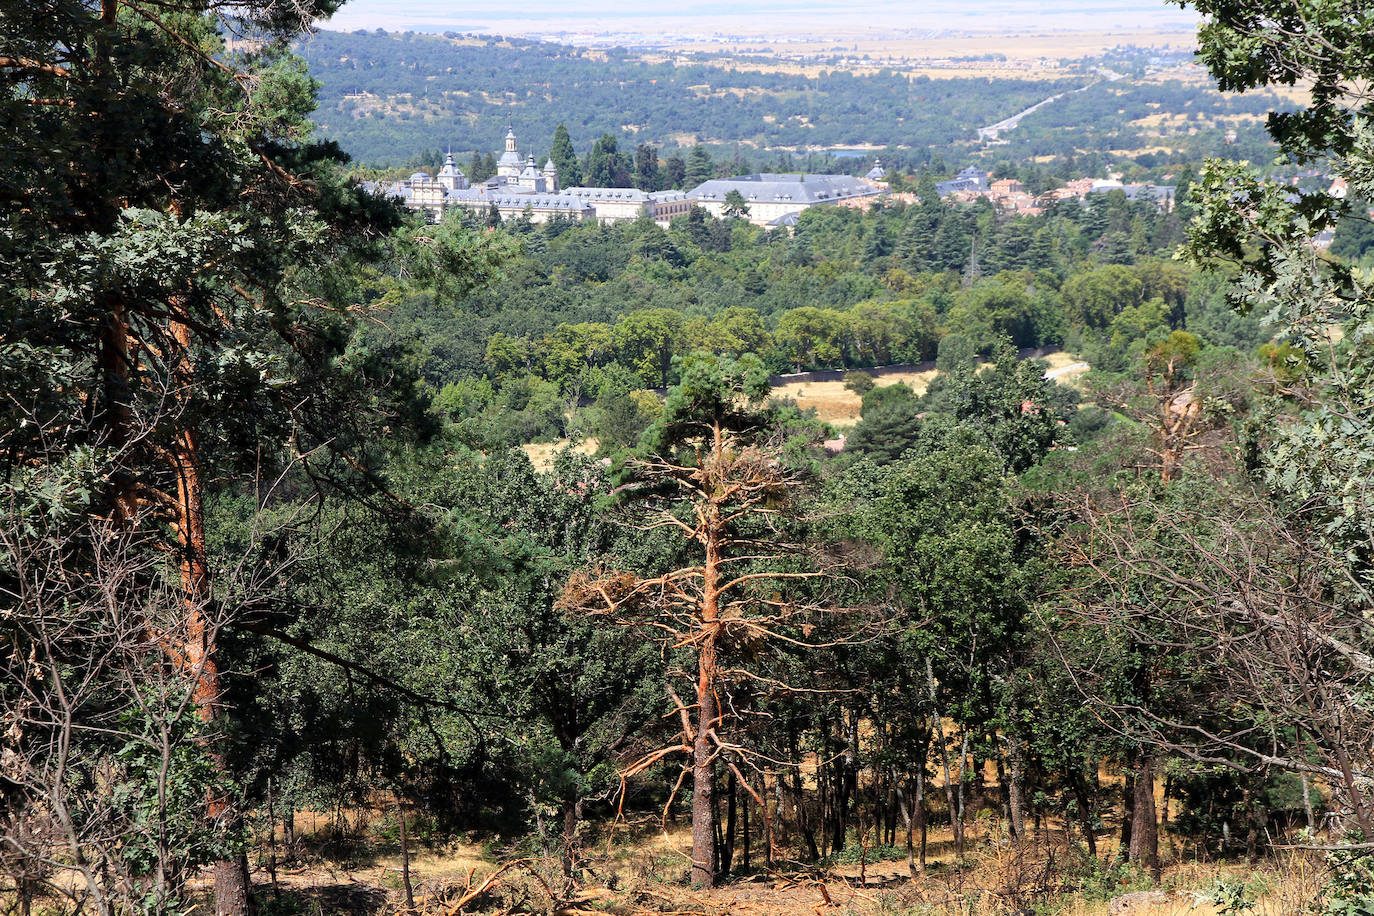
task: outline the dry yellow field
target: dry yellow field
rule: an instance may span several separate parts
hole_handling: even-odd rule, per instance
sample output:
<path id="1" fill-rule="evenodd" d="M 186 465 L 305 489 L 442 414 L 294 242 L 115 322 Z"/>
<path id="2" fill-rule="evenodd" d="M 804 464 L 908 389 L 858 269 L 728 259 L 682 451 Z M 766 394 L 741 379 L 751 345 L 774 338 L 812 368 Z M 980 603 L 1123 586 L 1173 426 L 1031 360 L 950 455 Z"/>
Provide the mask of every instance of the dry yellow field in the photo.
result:
<path id="1" fill-rule="evenodd" d="M 1158 145 L 1143 147 L 1130 150 L 1121 150 L 1115 149 L 1108 151 L 1113 154 L 1127 158 L 1132 158 L 1148 154 L 1170 154 L 1175 151 L 1173 147 Z"/>
<path id="2" fill-rule="evenodd" d="M 1070 31 L 1041 29 L 1037 30 L 1012 30 L 1002 33 L 973 33 L 915 38 L 905 37 L 875 37 L 863 34 L 839 35 L 823 40 L 786 42 L 787 56 L 842 53 L 894 57 L 939 59 L 1003 54 L 1009 61 L 1037 61 L 1043 58 L 1075 58 L 1096 55 L 1109 48 L 1121 45 L 1182 49 L 1192 49 L 1196 44 L 1195 32 L 1184 29 L 1150 30 L 1117 29 Z M 742 38 L 717 44 L 723 52 L 777 55 L 779 46 L 776 42 Z M 684 43 L 675 49 L 685 52 L 700 51 L 701 45 Z"/>
<path id="3" fill-rule="evenodd" d="M 838 428 L 844 429 L 856 425 L 860 419 L 861 398 L 839 381 L 810 382 L 800 381 L 773 388 L 773 396 L 793 399 L 800 408 L 813 408 L 818 418 Z M 1063 384 L 1074 386 L 1090 368 L 1075 355 L 1060 351 L 1042 358 L 1048 365 L 1047 375 Z M 924 394 L 930 383 L 938 373 L 933 370 L 925 372 L 885 374 L 874 378 L 878 387 L 905 382 L 918 394 Z"/>
<path id="4" fill-rule="evenodd" d="M 1071 387 L 1079 387 L 1082 377 L 1090 370 L 1090 366 L 1085 362 L 1081 361 L 1076 355 L 1060 351 L 1043 358 L 1044 362 L 1048 363 L 1047 376 L 1061 384 L 1067 385 Z"/>
<path id="5" fill-rule="evenodd" d="M 845 387 L 844 381 L 799 381 L 773 387 L 772 397 L 791 399 L 802 409 L 814 409 L 819 419 L 841 430 L 851 428 L 859 422 L 862 403 L 860 396 Z M 599 447 L 598 439 L 587 438 L 574 443 L 568 439 L 539 443 L 527 443 L 521 447 L 537 471 L 543 473 L 551 469 L 558 454 L 569 447 L 578 454 L 593 455 Z M 1041 358 L 1048 365 L 1047 376 L 1063 384 L 1075 386 L 1090 367 L 1075 355 L 1060 351 Z M 919 395 L 924 394 L 938 372 L 931 370 L 923 372 L 897 372 L 874 377 L 878 387 L 904 382 Z"/>
<path id="6" fill-rule="evenodd" d="M 848 428 L 858 423 L 861 406 L 860 396 L 848 389 L 842 381 L 795 382 L 773 388 L 774 398 L 791 398 L 801 408 L 815 409 L 818 418 L 837 427 Z M 917 394 L 923 394 L 937 373 L 933 371 L 918 373 L 896 373 L 875 378 L 876 385 L 881 386 L 904 382 L 913 388 Z"/>
<path id="7" fill-rule="evenodd" d="M 551 469 L 558 454 L 571 446 L 574 452 L 589 456 L 595 453 L 599 447 L 599 442 L 594 438 L 587 438 L 575 444 L 566 439 L 545 443 L 528 443 L 521 446 L 536 470 L 542 473 Z"/>

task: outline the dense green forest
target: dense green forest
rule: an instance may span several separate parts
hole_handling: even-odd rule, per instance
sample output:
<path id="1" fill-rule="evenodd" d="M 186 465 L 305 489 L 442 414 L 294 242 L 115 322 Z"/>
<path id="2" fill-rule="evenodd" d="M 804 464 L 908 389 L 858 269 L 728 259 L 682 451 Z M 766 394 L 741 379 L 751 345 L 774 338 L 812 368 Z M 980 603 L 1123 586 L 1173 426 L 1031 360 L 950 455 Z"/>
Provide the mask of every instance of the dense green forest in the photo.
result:
<path id="1" fill-rule="evenodd" d="M 938 200 L 934 167 L 912 174 L 921 204 L 808 210 L 791 233 L 691 213 L 670 225 L 419 221 L 357 183 L 334 137 L 313 129 L 314 81 L 290 46 L 335 2 L 53 1 L 4 7 L 0 38 L 0 733 L 0 911 L 18 916 L 335 913 L 935 913 L 1118 912 L 1151 904 L 1342 916 L 1374 909 L 1371 580 L 1374 360 L 1363 222 L 1374 191 L 1371 120 L 1330 102 L 1374 76 L 1364 10 L 1272 26 L 1287 3 L 1202 1 L 1201 59 L 1231 91 L 1310 77 L 1319 105 L 1270 118 L 1271 137 L 1293 168 L 1322 165 L 1310 191 L 1221 158 L 1180 171 L 1181 205 L 1170 212 L 1108 192 L 1024 218 Z M 770 375 L 838 367 L 863 407 L 841 450 L 819 416 L 776 394 Z M 1079 385 L 1061 385 L 1017 349 L 1063 347 L 1093 366 Z M 928 360 L 939 370 L 924 391 L 861 370 Z M 525 449 L 545 439 L 591 440 L 599 451 L 564 449 L 537 468 Z M 1312 242 L 1335 226 L 1334 255 Z"/>
<path id="2" fill-rule="evenodd" d="M 1272 335 L 1255 318 L 1238 316 L 1225 304 L 1225 283 L 1170 262 L 1167 255 L 1181 242 L 1184 215 L 1115 194 L 1094 195 L 1085 205 L 1072 200 L 1039 217 L 998 217 L 989 205 L 957 207 L 941 204 L 925 179 L 927 205 L 850 209 L 818 208 L 805 212 L 794 233 L 764 230 L 741 221 L 713 221 L 698 210 L 664 231 L 649 220 L 606 226 L 556 221 L 539 226 L 517 221 L 506 226 L 520 248 L 508 258 L 501 277 L 454 304 L 420 291 L 395 300 L 385 324 L 364 334 L 374 345 L 406 352 L 405 362 L 435 396 L 434 408 L 485 447 L 579 434 L 630 446 L 647 420 L 628 404 L 679 380 L 677 360 L 699 349 L 731 356 L 756 353 L 771 374 L 934 361 L 948 335 L 948 348 L 987 354 L 1005 340 L 1018 350 L 1066 346 L 1103 371 L 1126 372 L 1153 335 L 1184 328 L 1212 344 L 1251 354 Z"/>
<path id="3" fill-rule="evenodd" d="M 781 72 L 749 69 L 709 60 L 684 66 L 646 62 L 634 53 L 615 49 L 603 55 L 555 43 L 491 38 L 482 43 L 415 33 L 321 32 L 299 46 L 321 88 L 316 119 L 324 137 L 335 140 L 361 163 L 397 166 L 418 152 L 451 147 L 463 153 L 497 150 L 509 123 L 542 160 L 557 124 L 566 124 L 581 155 L 604 133 L 669 151 L 701 142 L 717 147 L 718 154 L 771 163 L 776 150 L 881 146 L 888 163 L 916 167 L 936 156 L 952 161 L 977 149 L 975 129 L 998 122 L 1052 95 L 1092 87 L 1051 104 L 1006 137 L 1014 146 L 996 151 L 1019 159 L 1044 155 L 1069 156 L 1152 146 L 1126 122 L 1162 112 L 1188 116 L 1198 132 L 1165 141 L 1181 151 L 1178 162 L 1222 153 L 1226 129 L 1217 124 L 1218 117 L 1262 115 L 1278 105 L 1270 94 L 1229 95 L 1176 82 L 1107 82 L 1090 72 L 1075 80 L 914 78 L 889 70 L 863 76 L 836 69 L 812 78 Z M 1264 150 L 1262 124 L 1237 119 L 1247 154 Z"/>

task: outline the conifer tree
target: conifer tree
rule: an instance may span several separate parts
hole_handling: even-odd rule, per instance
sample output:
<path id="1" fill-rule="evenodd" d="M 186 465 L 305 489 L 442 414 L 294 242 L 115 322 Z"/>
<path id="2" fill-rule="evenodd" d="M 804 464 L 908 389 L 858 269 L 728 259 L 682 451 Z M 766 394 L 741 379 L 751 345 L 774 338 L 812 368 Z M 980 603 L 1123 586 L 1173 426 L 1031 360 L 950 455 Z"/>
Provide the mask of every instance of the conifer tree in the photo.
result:
<path id="1" fill-rule="evenodd" d="M 770 437 L 769 419 L 761 404 L 769 389 L 766 369 L 752 353 L 732 361 L 697 352 L 682 362 L 682 382 L 670 391 L 662 418 L 642 439 L 643 458 L 631 464 L 632 481 L 624 490 L 649 507 L 646 527 L 676 532 L 701 563 L 654 575 L 596 568 L 572 575 L 560 602 L 566 610 L 598 614 L 658 636 L 683 658 L 667 691 L 681 729 L 679 741 L 646 755 L 621 773 L 626 779 L 675 754 L 684 755 L 683 775 L 692 777 L 692 884 L 714 887 L 719 860 L 715 798 L 718 767 L 728 771 L 753 799 L 763 816 L 771 856 L 771 816 L 762 788 L 747 773 L 761 774 L 765 761 L 735 738 L 742 728 L 741 703 L 750 688 L 789 690 L 759 673 L 761 658 L 780 646 L 805 647 L 827 613 L 817 585 L 829 577 L 780 531 L 795 515 L 800 476 L 782 460 L 780 444 Z"/>
<path id="2" fill-rule="evenodd" d="M 710 179 L 715 177 L 715 166 L 711 156 L 704 146 L 697 144 L 690 150 L 686 163 L 684 182 L 686 187 L 693 188 Z"/>
<path id="3" fill-rule="evenodd" d="M 666 158 L 663 162 L 663 175 L 665 188 L 682 189 L 686 187 L 686 164 L 681 156 L 675 155 Z"/>
<path id="4" fill-rule="evenodd" d="M 603 134 L 596 142 L 589 154 L 585 178 L 591 187 L 629 187 L 631 178 L 624 154 L 619 151 L 617 139 L 610 134 Z"/>
<path id="5" fill-rule="evenodd" d="M 0 46 L 0 368 L 5 406 L 0 412 L 0 525 L 30 539 L 0 552 L 0 576 L 9 582 L 42 551 L 46 583 L 107 581 L 112 562 L 129 571 L 99 604 L 74 591 L 70 600 L 29 601 L 24 590 L 6 589 L 3 640 L 47 664 L 22 670 L 30 697 L 57 697 L 63 658 L 100 659 L 101 644 L 53 642 L 53 634 L 90 632 L 109 640 L 120 632 L 95 625 L 112 608 L 144 638 L 138 644 L 185 693 L 200 725 L 184 727 L 187 740 L 170 748 L 212 786 L 198 837 L 184 841 L 215 861 L 215 912 L 239 916 L 252 910 L 233 775 L 228 768 L 219 635 L 235 623 L 233 602 L 213 590 L 205 512 L 207 489 L 282 471 L 295 458 L 317 482 L 345 472 L 369 488 L 373 416 L 390 398 L 362 361 L 343 356 L 357 303 L 349 284 L 360 262 L 380 256 L 398 212 L 341 177 L 337 146 L 312 140 L 308 117 L 316 87 L 286 45 L 340 5 L 334 0 L 266 0 L 245 5 L 196 0 L 159 3 L 56 1 L 5 7 Z M 99 743 L 110 710 L 81 706 L 28 728 L 0 751 L 31 793 L 47 789 L 47 799 L 4 798 L 5 846 L 37 861 L 75 862 L 91 903 L 104 914 L 136 905 L 160 913 L 181 910 L 179 872 L 167 847 L 91 870 L 94 821 L 47 834 L 25 820 L 110 777 L 114 751 Z M 432 262 L 455 266 L 477 250 L 449 231 L 425 230 Z M 63 734 L 76 734 L 66 778 L 42 785 L 43 748 Z M 173 595 L 181 617 L 169 624 L 151 612 Z M 252 36 L 248 51 L 230 51 L 222 38 L 233 31 Z M 161 818 L 183 816 L 164 795 L 153 808 Z M 106 776 L 78 779 L 80 767 L 103 767 Z M 128 716 L 150 715 L 125 692 Z M 136 784 L 156 776 L 128 771 Z"/>
<path id="6" fill-rule="evenodd" d="M 554 133 L 550 156 L 558 171 L 560 184 L 565 187 L 574 187 L 582 185 L 583 178 L 580 166 L 568 132 L 565 125 L 560 122 Z"/>
<path id="7" fill-rule="evenodd" d="M 636 149 L 634 157 L 634 171 L 633 182 L 635 187 L 646 192 L 655 192 L 663 189 L 663 173 L 659 162 L 657 149 L 647 144 L 640 144 Z"/>

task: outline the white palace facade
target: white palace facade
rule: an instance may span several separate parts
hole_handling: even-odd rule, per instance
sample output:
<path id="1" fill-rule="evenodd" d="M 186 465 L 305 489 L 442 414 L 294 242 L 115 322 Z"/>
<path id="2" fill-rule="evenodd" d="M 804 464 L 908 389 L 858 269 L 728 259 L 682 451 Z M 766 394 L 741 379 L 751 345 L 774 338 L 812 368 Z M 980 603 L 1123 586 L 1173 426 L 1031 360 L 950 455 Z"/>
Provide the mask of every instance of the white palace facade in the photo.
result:
<path id="1" fill-rule="evenodd" d="M 870 182 L 845 175 L 790 173 L 765 173 L 728 178 L 708 180 L 687 194 L 690 201 L 718 218 L 725 217 L 728 206 L 727 195 L 737 191 L 747 207 L 747 219 L 756 225 L 772 227 L 786 227 L 795 225 L 797 216 L 803 211 L 816 205 L 834 205 L 841 202 L 879 196 L 882 192 Z"/>
<path id="2" fill-rule="evenodd" d="M 460 208 L 489 213 L 494 206 L 502 220 L 526 217 L 538 224 L 558 216 L 611 223 L 648 218 L 666 228 L 670 221 L 698 205 L 717 218 L 725 215 L 727 193 L 738 190 L 749 208 L 744 218 L 759 226 L 782 227 L 794 225 L 798 214 L 809 207 L 876 196 L 881 192 L 871 182 L 842 175 L 760 174 L 708 181 L 689 192 L 675 190 L 648 192 L 632 188 L 560 187 L 558 171 L 551 158 L 539 169 L 531 152 L 522 162 L 514 129 L 508 129 L 495 177 L 473 186 L 449 154 L 435 177 L 418 171 L 405 181 L 369 185 L 374 192 L 397 198 L 409 209 L 425 212 L 435 222 L 449 209 Z"/>
<path id="3" fill-rule="evenodd" d="M 597 220 L 608 223 L 648 218 L 666 227 L 669 221 L 691 209 L 686 194 L 680 191 L 646 192 L 631 188 L 560 187 L 556 165 L 549 158 L 540 170 L 532 154 L 521 160 L 515 133 L 511 128 L 505 138 L 505 148 L 497 162 L 497 174 L 487 181 L 473 186 L 449 154 L 435 177 L 418 171 L 405 181 L 373 187 L 377 191 L 400 199 L 410 209 L 423 211 L 436 222 L 447 209 L 460 208 L 489 212 L 494 205 L 503 220 L 527 216 L 536 224 L 560 215 L 578 220 Z"/>

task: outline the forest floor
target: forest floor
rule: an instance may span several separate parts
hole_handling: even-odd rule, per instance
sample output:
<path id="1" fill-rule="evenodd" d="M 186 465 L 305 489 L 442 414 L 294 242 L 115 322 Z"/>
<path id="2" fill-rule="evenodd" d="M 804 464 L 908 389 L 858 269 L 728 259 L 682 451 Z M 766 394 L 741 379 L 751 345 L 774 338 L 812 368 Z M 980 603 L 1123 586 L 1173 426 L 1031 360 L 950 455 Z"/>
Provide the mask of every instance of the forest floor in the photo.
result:
<path id="1" fill-rule="evenodd" d="M 678 916 L 997 916 L 1030 911 L 1039 916 L 1219 916 L 1243 911 L 1219 909 L 1205 898 L 1221 883 L 1244 884 L 1255 905 L 1250 916 L 1285 916 L 1303 911 L 1324 880 L 1320 864 L 1294 855 L 1267 860 L 1256 866 L 1188 860 L 1172 845 L 1163 850 L 1168 865 L 1159 891 L 1130 871 L 1076 861 L 1053 824 L 1034 840 L 1018 846 L 994 840 L 994 825 L 970 828 L 970 850 L 962 862 L 955 857 L 949 828 L 931 830 L 926 873 L 912 878 L 903 857 L 880 856 L 872 862 L 847 861 L 820 867 L 789 861 L 733 879 L 708 893 L 688 888 L 690 836 L 686 826 L 625 828 L 589 838 L 576 892 L 565 895 L 559 863 L 470 839 L 431 847 L 417 845 L 409 863 L 417 908 L 408 911 L 404 905 L 401 857 L 392 843 L 380 839 L 378 824 L 358 823 L 359 837 L 371 835 L 375 842 L 358 845 L 348 856 L 324 855 L 308 824 L 301 824 L 300 856 L 277 869 L 275 898 L 265 847 L 254 858 L 254 879 L 265 897 L 274 899 L 263 916 L 350 914 L 357 916 L 459 916 L 454 902 L 514 858 L 522 864 L 502 872 L 489 893 L 474 898 L 461 913 L 549 913 L 551 892 L 563 896 L 567 916 L 660 914 Z M 1100 856 L 1111 856 L 1112 838 L 1099 837 Z"/>

